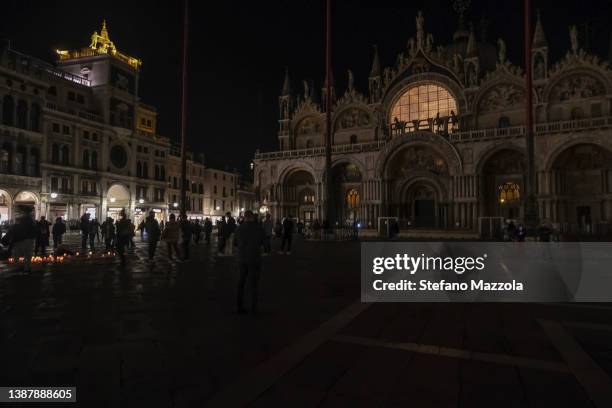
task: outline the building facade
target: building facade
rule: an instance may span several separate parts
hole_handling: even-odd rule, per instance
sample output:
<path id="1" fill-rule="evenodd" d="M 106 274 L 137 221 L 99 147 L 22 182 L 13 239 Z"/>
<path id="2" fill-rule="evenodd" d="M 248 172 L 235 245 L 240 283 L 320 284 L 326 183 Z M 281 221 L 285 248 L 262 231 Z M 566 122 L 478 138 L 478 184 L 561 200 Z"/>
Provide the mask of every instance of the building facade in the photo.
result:
<path id="1" fill-rule="evenodd" d="M 353 75 L 349 70 L 347 90 L 338 98 L 332 92 L 332 175 L 334 194 L 331 198 L 340 222 L 358 219 L 366 227 L 377 228 L 385 217 L 396 217 L 401 225 L 428 228 L 454 228 L 477 229 L 486 218 L 523 220 L 527 171 L 525 124 L 525 78 L 522 69 L 507 60 L 505 41 L 499 39 L 495 46 L 459 25 L 450 44 L 443 46 L 434 43 L 432 34 L 426 32 L 424 17 L 420 12 L 416 18 L 416 34 L 398 56 L 395 65 L 382 69 L 376 49 L 368 80 L 369 92 L 363 95 L 354 86 Z M 569 49 L 564 57 L 552 65 L 541 19 L 537 16 L 532 51 L 536 183 L 535 190 L 539 219 L 558 224 L 563 228 L 584 229 L 612 222 L 612 72 L 607 63 L 580 48 L 575 27 L 570 28 Z M 325 89 L 318 101 L 309 83 L 304 81 L 304 92 L 296 95 L 286 74 L 280 99 L 279 151 L 255 154 L 254 174 L 260 212 L 270 212 L 274 218 L 291 215 L 307 222 L 317 218 L 323 221 L 327 198 L 325 191 Z"/>
<path id="2" fill-rule="evenodd" d="M 57 50 L 58 62 L 53 65 L 15 51 L 6 42 L 0 49 L 0 223 L 8 222 L 15 217 L 15 208 L 22 205 L 33 206 L 37 217 L 43 215 L 51 219 L 60 216 L 67 220 L 77 220 L 86 211 L 96 218 L 115 217 L 122 208 L 137 222 L 149 211 L 154 211 L 159 219 L 165 219 L 171 211 L 178 211 L 180 195 L 180 151 L 169 138 L 157 134 L 157 109 L 141 102 L 138 93 L 141 61 L 120 52 L 111 40 L 105 22 L 100 33 L 94 32 L 89 47 L 71 51 Z M 187 178 L 189 183 L 187 209 L 189 218 L 202 218 L 204 214 L 205 168 L 202 157 L 189 153 Z"/>

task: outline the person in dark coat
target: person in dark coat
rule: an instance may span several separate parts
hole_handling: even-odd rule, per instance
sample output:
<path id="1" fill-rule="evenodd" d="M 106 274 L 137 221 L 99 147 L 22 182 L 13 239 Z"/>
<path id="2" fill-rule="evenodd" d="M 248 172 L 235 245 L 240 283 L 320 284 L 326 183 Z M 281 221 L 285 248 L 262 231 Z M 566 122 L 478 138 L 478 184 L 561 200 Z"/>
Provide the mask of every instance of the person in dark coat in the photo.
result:
<path id="1" fill-rule="evenodd" d="M 151 210 L 149 214 L 144 223 L 144 230 L 146 230 L 148 242 L 148 259 L 153 260 L 156 250 L 157 244 L 160 238 L 161 230 L 157 220 L 155 218 L 155 213 Z"/>
<path id="2" fill-rule="evenodd" d="M 225 233 L 226 223 L 225 218 L 223 215 L 220 220 L 217 221 L 217 225 L 218 247 L 218 252 L 220 256 L 224 253 L 226 242 L 224 234 Z"/>
<path id="3" fill-rule="evenodd" d="M 116 245 L 118 254 L 119 254 L 121 266 L 125 266 L 126 262 L 126 251 L 131 239 L 132 239 L 134 233 L 134 229 L 131 220 L 127 216 L 125 210 L 122 209 L 119 214 L 119 218 L 116 223 Z"/>
<path id="4" fill-rule="evenodd" d="M 211 236 L 213 227 L 210 218 L 207 217 L 204 222 L 204 227 L 205 241 L 208 245 L 209 244 L 211 240 Z"/>
<path id="5" fill-rule="evenodd" d="M 52 232 L 54 249 L 57 249 L 58 246 L 62 244 L 63 240 L 63 236 L 66 232 L 66 226 L 62 218 L 58 216 L 52 228 Z"/>
<path id="6" fill-rule="evenodd" d="M 261 224 L 255 221 L 254 215 L 252 211 L 246 211 L 244 215 L 244 221 L 238 228 L 235 234 L 235 238 L 237 243 L 237 257 L 240 274 L 237 295 L 237 310 L 240 315 L 246 313 L 244 306 L 244 287 L 248 277 L 250 281 L 251 295 L 251 313 L 257 313 L 257 303 L 258 299 L 257 292 L 257 287 L 261 271 L 261 248 L 264 243 L 265 234 Z"/>
<path id="7" fill-rule="evenodd" d="M 282 231 L 281 254 L 291 254 L 291 247 L 292 239 L 294 228 L 294 224 L 291 215 L 290 215 L 284 219 L 282 223 Z"/>
<path id="8" fill-rule="evenodd" d="M 114 245 L 115 235 L 115 226 L 112 218 L 107 216 L 107 219 L 103 222 L 101 227 L 102 231 L 102 234 L 104 238 L 105 246 L 105 251 L 111 251 Z"/>
<path id="9" fill-rule="evenodd" d="M 34 251 L 35 255 L 40 250 L 40 255 L 44 256 L 46 252 L 46 248 L 49 246 L 50 228 L 50 224 L 43 215 L 36 224 L 37 230 L 36 242 Z"/>

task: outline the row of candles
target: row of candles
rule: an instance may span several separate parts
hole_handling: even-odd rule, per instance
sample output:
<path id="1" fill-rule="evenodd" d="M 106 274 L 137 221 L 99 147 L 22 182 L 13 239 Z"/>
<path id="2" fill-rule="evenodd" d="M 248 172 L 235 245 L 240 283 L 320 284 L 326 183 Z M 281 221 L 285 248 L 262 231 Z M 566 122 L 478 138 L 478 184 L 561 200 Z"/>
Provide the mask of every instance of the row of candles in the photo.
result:
<path id="1" fill-rule="evenodd" d="M 74 255 L 67 254 L 54 256 L 55 255 L 41 256 L 31 256 L 31 263 L 62 263 L 66 259 L 78 257 L 82 257 L 80 252 L 75 252 Z M 110 251 L 99 253 L 101 254 L 95 254 L 90 250 L 86 255 L 87 258 L 97 257 L 102 258 L 115 256 L 115 253 Z M 8 264 L 20 263 L 24 263 L 24 257 L 8 257 Z"/>

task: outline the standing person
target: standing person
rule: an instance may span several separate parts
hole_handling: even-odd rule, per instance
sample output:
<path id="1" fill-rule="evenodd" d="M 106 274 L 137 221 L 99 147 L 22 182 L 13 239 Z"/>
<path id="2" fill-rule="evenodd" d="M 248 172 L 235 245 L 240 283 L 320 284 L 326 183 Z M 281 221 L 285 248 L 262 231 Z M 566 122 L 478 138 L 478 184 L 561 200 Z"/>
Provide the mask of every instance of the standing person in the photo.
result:
<path id="1" fill-rule="evenodd" d="M 107 217 L 106 221 L 104 221 L 101 227 L 102 231 L 102 235 L 104 239 L 105 245 L 105 251 L 111 251 L 114 245 L 113 241 L 115 238 L 115 226 L 111 217 Z"/>
<path id="2" fill-rule="evenodd" d="M 87 243 L 89 236 L 90 226 L 91 228 L 90 221 L 90 214 L 88 213 L 84 213 L 81 218 L 80 220 L 81 240 L 81 249 L 84 254 L 87 250 Z"/>
<path id="3" fill-rule="evenodd" d="M 278 218 L 276 221 L 274 230 L 276 239 L 277 238 L 281 238 L 282 234 L 282 224 L 280 220 Z"/>
<path id="4" fill-rule="evenodd" d="M 94 218 L 93 223 L 93 227 L 95 230 L 96 241 L 99 243 L 100 243 L 100 230 L 101 226 L 97 218 Z"/>
<path id="5" fill-rule="evenodd" d="M 320 224 L 318 219 L 315 219 L 312 226 L 313 233 L 313 237 L 314 239 L 318 239 L 322 238 L 320 236 L 321 224 Z"/>
<path id="6" fill-rule="evenodd" d="M 161 231 L 158 223 L 155 217 L 154 211 L 150 211 L 148 216 L 144 224 L 144 229 L 146 229 L 148 241 L 148 259 L 153 260 L 156 251 L 157 243 L 160 239 Z"/>
<path id="7" fill-rule="evenodd" d="M 232 217 L 230 212 L 226 212 L 227 221 L 225 227 L 225 232 L 224 234 L 226 242 L 225 247 L 225 255 L 231 256 L 233 253 L 234 239 L 234 235 L 236 228 L 236 220 Z"/>
<path id="8" fill-rule="evenodd" d="M 6 234 L 10 234 L 10 245 L 12 249 L 12 255 L 18 265 L 18 269 L 22 272 L 27 273 L 31 272 L 31 261 L 35 240 L 37 236 L 37 231 L 36 224 L 33 218 L 32 213 L 33 209 L 28 206 L 22 206 L 18 209 L 21 215 Z M 18 263 L 19 258 L 23 258 L 23 268 L 19 262 Z"/>
<path id="9" fill-rule="evenodd" d="M 246 313 L 244 306 L 244 287 L 248 276 L 250 281 L 251 295 L 251 313 L 257 314 L 257 303 L 258 299 L 257 292 L 257 287 L 261 270 L 261 247 L 264 241 L 264 231 L 261 225 L 256 222 L 252 211 L 245 211 L 244 221 L 236 231 L 236 239 L 238 251 L 238 263 L 240 274 L 237 295 L 237 310 L 240 315 Z"/>
<path id="10" fill-rule="evenodd" d="M 162 233 L 162 240 L 166 243 L 168 256 L 169 260 L 173 260 L 172 249 L 176 253 L 177 257 L 181 258 L 180 257 L 178 246 L 178 242 L 180 230 L 179 224 L 176 221 L 175 214 L 170 214 L 169 221 L 165 225 L 165 227 Z"/>
<path id="11" fill-rule="evenodd" d="M 270 255 L 271 251 L 271 241 L 273 230 L 273 223 L 269 212 L 265 217 L 264 221 L 262 222 L 262 226 L 264 233 L 264 244 L 263 242 L 264 250 L 264 254 Z"/>
<path id="12" fill-rule="evenodd" d="M 49 223 L 44 216 L 41 216 L 39 221 L 36 223 L 37 231 L 34 253 L 37 254 L 40 248 L 40 255 L 44 256 L 46 252 L 46 249 L 49 245 L 50 230 Z"/>
<path id="13" fill-rule="evenodd" d="M 280 253 L 289 255 L 291 252 L 292 234 L 293 236 L 294 225 L 290 214 L 289 217 L 285 217 L 282 223 L 282 236 L 281 249 Z M 285 251 L 285 246 L 287 248 Z"/>
<path id="14" fill-rule="evenodd" d="M 93 253 L 95 246 L 95 239 L 99 234 L 99 224 L 96 219 L 93 219 L 90 223 L 89 239 L 90 249 Z"/>
<path id="15" fill-rule="evenodd" d="M 182 243 L 183 257 L 184 261 L 189 259 L 189 254 L 190 244 L 192 233 L 192 228 L 190 223 L 187 218 L 187 214 L 182 214 L 180 217 L 180 228 Z"/>
<path id="16" fill-rule="evenodd" d="M 212 223 L 210 219 L 210 218 L 207 217 L 204 222 L 204 226 L 205 242 L 208 244 L 210 244 L 212 229 Z"/>
<path id="17" fill-rule="evenodd" d="M 225 216 L 222 216 L 220 220 L 217 223 L 218 246 L 218 250 L 219 256 L 223 254 L 225 249 L 226 241 L 224 234 L 225 234 L 226 224 Z"/>
<path id="18" fill-rule="evenodd" d="M 196 220 L 194 225 L 192 226 L 193 228 L 193 235 L 195 244 L 198 245 L 201 237 L 201 233 L 202 229 L 199 220 Z"/>
<path id="19" fill-rule="evenodd" d="M 61 245 L 63 241 L 63 236 L 66 232 L 66 226 L 62 218 L 61 217 L 57 217 L 55 222 L 52 228 L 53 243 L 54 249 L 57 249 L 58 245 Z"/>
<path id="20" fill-rule="evenodd" d="M 519 224 L 516 230 L 516 238 L 518 242 L 524 242 L 525 240 L 526 235 L 526 231 L 525 227 L 521 224 Z"/>
<path id="21" fill-rule="evenodd" d="M 125 266 L 126 262 L 126 251 L 127 247 L 130 243 L 133 238 L 134 232 L 133 224 L 129 218 L 128 219 L 124 209 L 122 209 L 119 214 L 119 218 L 116 223 L 116 242 L 117 252 L 119 253 L 121 266 Z"/>
<path id="22" fill-rule="evenodd" d="M 145 220 L 143 220 L 139 223 L 138 228 L 139 232 L 140 231 L 141 242 L 144 241 L 145 224 Z"/>

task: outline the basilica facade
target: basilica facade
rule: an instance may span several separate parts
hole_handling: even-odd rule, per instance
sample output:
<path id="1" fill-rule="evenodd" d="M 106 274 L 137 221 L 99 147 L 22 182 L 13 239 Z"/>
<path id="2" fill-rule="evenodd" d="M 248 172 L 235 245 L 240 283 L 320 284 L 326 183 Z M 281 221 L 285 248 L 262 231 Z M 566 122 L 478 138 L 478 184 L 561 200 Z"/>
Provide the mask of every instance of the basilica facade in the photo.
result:
<path id="1" fill-rule="evenodd" d="M 527 180 L 525 121 L 525 76 L 523 70 L 508 60 L 503 38 L 491 44 L 460 25 L 448 46 L 437 45 L 425 28 L 425 18 L 420 12 L 416 18 L 416 35 L 408 41 L 406 49 L 399 53 L 393 66 L 382 68 L 375 48 L 367 95 L 354 87 L 352 71 L 348 73 L 348 87 L 338 97 L 332 92 L 332 175 L 334 195 L 332 199 L 340 223 L 358 219 L 365 228 L 379 228 L 383 219 L 394 218 L 404 227 L 479 230 L 492 221 L 500 223 L 510 219 L 522 222 L 525 216 L 525 184 Z M 541 221 L 557 224 L 559 228 L 593 232 L 612 221 L 612 71 L 607 63 L 581 49 L 574 26 L 569 29 L 567 54 L 554 64 L 549 58 L 548 46 L 542 22 L 538 14 L 532 45 L 535 157 L 537 210 Z M 254 172 L 260 212 L 270 212 L 274 218 L 292 216 L 308 222 L 325 219 L 326 198 L 325 179 L 325 91 L 317 101 L 308 82 L 304 82 L 304 92 L 294 93 L 287 74 L 280 97 L 279 148 L 276 152 L 255 153 Z"/>

